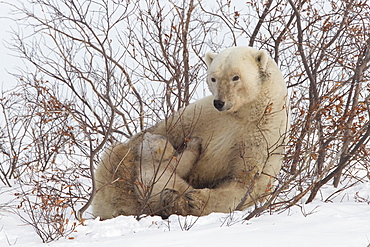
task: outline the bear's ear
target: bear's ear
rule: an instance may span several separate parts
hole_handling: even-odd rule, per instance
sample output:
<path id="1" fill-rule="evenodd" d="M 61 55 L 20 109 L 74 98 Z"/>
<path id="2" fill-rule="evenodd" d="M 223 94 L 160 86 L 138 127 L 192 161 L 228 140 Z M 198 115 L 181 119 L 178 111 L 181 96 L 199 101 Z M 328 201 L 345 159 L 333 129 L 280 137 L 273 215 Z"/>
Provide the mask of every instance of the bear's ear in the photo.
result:
<path id="1" fill-rule="evenodd" d="M 268 55 L 266 51 L 262 50 L 261 50 L 257 52 L 255 57 L 258 65 L 262 71 L 266 71 L 267 64 L 268 60 Z"/>
<path id="2" fill-rule="evenodd" d="M 209 67 L 214 59 L 214 58 L 218 55 L 211 52 L 207 52 L 209 53 L 206 53 L 205 57 L 205 61 L 208 67 Z"/>

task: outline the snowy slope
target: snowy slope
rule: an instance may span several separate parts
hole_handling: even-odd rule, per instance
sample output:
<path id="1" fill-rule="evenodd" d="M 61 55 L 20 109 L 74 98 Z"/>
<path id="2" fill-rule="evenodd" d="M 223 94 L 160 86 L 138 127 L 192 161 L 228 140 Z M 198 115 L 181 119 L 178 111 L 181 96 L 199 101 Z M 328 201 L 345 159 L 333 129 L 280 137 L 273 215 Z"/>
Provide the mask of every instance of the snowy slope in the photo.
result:
<path id="1" fill-rule="evenodd" d="M 224 247 L 231 246 L 368 246 L 370 242 L 370 205 L 366 202 L 359 202 L 355 199 L 355 192 L 359 193 L 361 197 L 366 198 L 370 195 L 370 183 L 365 183 L 352 188 L 345 196 L 339 197 L 332 203 L 323 203 L 318 200 L 310 204 L 297 206 L 280 214 L 264 215 L 246 222 L 240 220 L 246 214 L 240 211 L 233 214 L 222 214 L 216 213 L 202 217 L 185 217 L 171 216 L 169 220 L 162 220 L 158 217 L 148 217 L 138 221 L 131 217 L 122 216 L 111 220 L 101 221 L 91 219 L 87 220 L 85 226 L 78 226 L 75 232 L 68 237 L 48 244 L 43 244 L 31 227 L 22 223 L 15 214 L 0 211 L 0 246 L 25 246 L 29 247 L 42 246 L 74 246 L 83 247 L 104 246 L 108 247 L 123 246 L 148 246 L 152 247 L 167 246 L 189 247 L 204 246 Z M 195 222 L 188 232 L 183 229 L 188 226 Z M 0 200 L 7 197 L 2 196 Z"/>

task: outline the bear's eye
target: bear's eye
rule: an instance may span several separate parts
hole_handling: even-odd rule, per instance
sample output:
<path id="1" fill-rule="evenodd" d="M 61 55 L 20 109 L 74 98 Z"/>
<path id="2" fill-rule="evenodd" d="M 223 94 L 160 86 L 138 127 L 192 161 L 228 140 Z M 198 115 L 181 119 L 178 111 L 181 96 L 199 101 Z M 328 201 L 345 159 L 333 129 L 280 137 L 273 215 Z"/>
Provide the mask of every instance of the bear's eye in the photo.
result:
<path id="1" fill-rule="evenodd" d="M 240 79 L 239 76 L 235 76 L 231 79 L 234 81 L 238 81 Z"/>
<path id="2" fill-rule="evenodd" d="M 216 79 L 215 78 L 211 78 L 212 83 L 213 82 L 216 82 Z"/>

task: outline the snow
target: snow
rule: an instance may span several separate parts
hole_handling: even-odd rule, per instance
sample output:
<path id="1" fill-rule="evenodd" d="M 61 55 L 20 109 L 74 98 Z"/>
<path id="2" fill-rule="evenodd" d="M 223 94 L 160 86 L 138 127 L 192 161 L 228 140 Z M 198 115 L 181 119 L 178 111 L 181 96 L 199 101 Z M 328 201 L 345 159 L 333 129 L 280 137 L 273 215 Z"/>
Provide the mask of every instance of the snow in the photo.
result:
<path id="1" fill-rule="evenodd" d="M 4 211 L 7 207 L 0 207 L 0 246 L 34 247 L 39 246 L 66 246 L 71 247 L 75 246 L 82 247 L 105 246 L 109 247 L 122 246 L 146 246 L 155 247 L 176 246 L 181 247 L 212 246 L 216 247 L 235 246 L 357 246 L 368 246 L 370 242 L 370 206 L 368 200 L 358 200 L 357 194 L 365 199 L 370 193 L 370 185 L 368 181 L 349 189 L 329 203 L 325 203 L 317 199 L 312 203 L 295 206 L 284 212 L 271 214 L 266 213 L 249 221 L 242 220 L 247 212 L 235 212 L 230 214 L 214 213 L 208 216 L 198 217 L 191 216 L 183 217 L 173 215 L 167 220 L 163 220 L 159 217 L 145 217 L 138 221 L 133 216 L 121 216 L 110 220 L 102 221 L 98 219 L 87 219 L 84 225 L 79 225 L 74 232 L 66 237 L 44 245 L 30 225 L 25 224 L 12 212 Z M 4 205 L 12 196 L 12 192 L 6 187 L 0 187 L 0 205 Z"/>

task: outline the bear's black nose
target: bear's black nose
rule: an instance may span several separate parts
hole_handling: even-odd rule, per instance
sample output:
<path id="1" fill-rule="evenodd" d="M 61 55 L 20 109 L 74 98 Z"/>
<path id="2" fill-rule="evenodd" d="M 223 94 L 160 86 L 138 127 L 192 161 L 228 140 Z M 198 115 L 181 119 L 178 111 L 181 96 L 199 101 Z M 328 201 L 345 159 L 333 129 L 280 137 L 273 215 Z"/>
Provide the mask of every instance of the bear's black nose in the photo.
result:
<path id="1" fill-rule="evenodd" d="M 218 110 L 221 111 L 225 103 L 226 102 L 224 102 L 220 100 L 214 100 L 213 105 L 214 103 L 214 107 Z"/>

